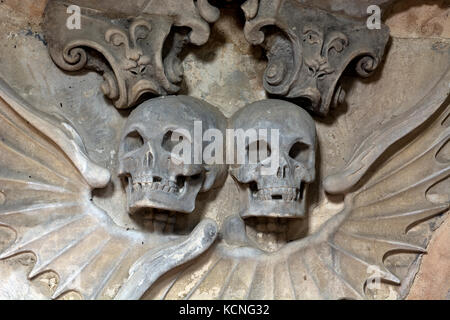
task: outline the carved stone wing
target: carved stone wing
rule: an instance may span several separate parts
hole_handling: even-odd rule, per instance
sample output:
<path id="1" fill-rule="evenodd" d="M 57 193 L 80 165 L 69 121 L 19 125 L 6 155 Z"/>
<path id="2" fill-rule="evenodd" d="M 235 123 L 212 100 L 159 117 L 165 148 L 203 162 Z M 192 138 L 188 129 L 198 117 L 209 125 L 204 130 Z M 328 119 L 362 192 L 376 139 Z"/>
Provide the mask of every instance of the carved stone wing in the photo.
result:
<path id="1" fill-rule="evenodd" d="M 449 209 L 450 201 L 450 105 L 437 101 L 440 105 L 429 119 L 420 126 L 421 130 L 411 132 L 393 146 L 395 154 L 379 161 L 375 171 L 358 190 L 346 196 L 344 210 L 332 218 L 315 234 L 307 238 L 289 243 L 277 253 L 266 253 L 251 247 L 245 236 L 245 228 L 240 217 L 231 217 L 222 228 L 222 241 L 188 268 L 173 270 L 171 274 L 155 285 L 148 296 L 152 298 L 181 299 L 341 299 L 346 298 L 367 299 L 365 288 L 373 276 L 373 271 L 378 270 L 377 277 L 398 285 L 403 280 L 388 269 L 384 263 L 387 256 L 397 253 L 425 253 L 427 244 L 410 232 L 413 227 Z"/>
<path id="2" fill-rule="evenodd" d="M 380 166 L 378 170 L 369 180 L 360 191 L 348 196 L 347 207 L 342 214 L 343 222 L 337 230 L 328 240 L 333 258 L 333 263 L 337 268 L 342 279 L 362 294 L 367 275 L 367 268 L 371 265 L 378 266 L 382 271 L 382 278 L 399 284 L 401 280 L 384 267 L 384 260 L 388 254 L 400 251 L 409 252 L 425 252 L 424 244 L 419 242 L 408 232 L 418 224 L 449 209 L 450 199 L 450 164 L 449 151 L 450 125 L 449 121 L 450 107 L 445 106 L 438 116 L 424 124 L 427 128 L 408 145 L 402 148 L 390 159 Z"/>
<path id="3" fill-rule="evenodd" d="M 69 291 L 76 291 L 87 299 L 109 299 L 114 297 L 128 278 L 134 280 L 133 272 L 142 272 L 140 267 L 144 267 L 148 275 L 140 278 L 142 287 L 153 281 L 170 268 L 187 261 L 210 245 L 215 237 L 215 224 L 205 221 L 199 224 L 190 237 L 172 237 L 127 230 L 116 225 L 109 216 L 92 202 L 91 189 L 107 184 L 109 179 L 109 172 L 90 162 L 83 150 L 83 143 L 73 127 L 66 123 L 50 123 L 51 117 L 40 113 L 18 97 L 10 87 L 0 79 L 0 226 L 9 228 L 16 233 L 15 241 L 0 254 L 1 260 L 23 252 L 33 252 L 36 258 L 36 263 L 29 275 L 30 279 L 46 271 L 54 271 L 58 276 L 58 285 L 53 294 L 54 299 Z M 139 298 L 146 288 L 137 288 L 137 290 L 122 290 L 121 298 Z M 195 248 L 196 239 L 204 242 Z M 160 263 L 162 255 L 165 263 Z"/>

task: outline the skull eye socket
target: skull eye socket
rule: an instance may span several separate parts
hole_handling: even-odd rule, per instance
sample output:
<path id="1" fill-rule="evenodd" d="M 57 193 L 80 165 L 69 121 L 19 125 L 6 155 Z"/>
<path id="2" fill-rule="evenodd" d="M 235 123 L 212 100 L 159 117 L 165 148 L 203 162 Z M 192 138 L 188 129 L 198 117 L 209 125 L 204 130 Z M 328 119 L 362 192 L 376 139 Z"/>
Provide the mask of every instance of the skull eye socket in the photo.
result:
<path id="1" fill-rule="evenodd" d="M 171 130 L 170 130 L 165 133 L 165 134 L 162 141 L 162 147 L 167 151 L 171 153 L 176 145 L 185 141 L 188 141 L 186 137 L 179 133 Z"/>
<path id="2" fill-rule="evenodd" d="M 268 143 L 264 140 L 257 140 L 247 145 L 247 156 L 250 164 L 250 161 L 255 162 L 260 162 L 270 157 L 271 155 L 271 149 Z"/>
<path id="3" fill-rule="evenodd" d="M 306 144 L 298 141 L 299 142 L 294 143 L 289 152 L 289 156 L 293 159 L 299 162 L 306 163 L 309 159 L 309 153 L 310 149 L 309 145 Z"/>
<path id="4" fill-rule="evenodd" d="M 126 135 L 126 136 L 124 140 L 124 152 L 126 153 L 140 149 L 144 144 L 144 140 L 140 133 L 137 131 L 133 131 Z"/>

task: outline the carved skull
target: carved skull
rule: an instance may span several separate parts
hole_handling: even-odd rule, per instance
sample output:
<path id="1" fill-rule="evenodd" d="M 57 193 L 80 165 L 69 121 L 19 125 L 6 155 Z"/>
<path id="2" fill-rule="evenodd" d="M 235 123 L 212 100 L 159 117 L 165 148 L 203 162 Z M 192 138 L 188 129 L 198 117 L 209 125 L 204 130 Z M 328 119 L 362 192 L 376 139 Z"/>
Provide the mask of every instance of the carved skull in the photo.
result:
<path id="1" fill-rule="evenodd" d="M 238 183 L 240 187 L 242 198 L 242 206 L 240 214 L 243 219 L 254 217 L 279 218 L 290 218 L 303 217 L 305 213 L 305 198 L 309 184 L 315 180 L 316 134 L 314 121 L 306 111 L 291 103 L 279 100 L 264 100 L 249 105 L 237 112 L 232 118 L 232 125 L 235 130 L 240 129 L 246 130 L 251 129 L 267 129 L 267 141 L 257 140 L 257 148 L 267 148 L 267 158 L 259 160 L 253 164 L 247 163 L 232 167 L 231 174 Z M 271 166 L 271 157 L 270 152 L 275 150 L 275 141 L 270 133 L 272 129 L 279 129 L 279 166 L 275 169 L 275 174 L 268 175 L 262 173 L 262 168 Z M 251 149 L 247 144 L 245 153 Z"/>
<path id="2" fill-rule="evenodd" d="M 199 192 L 207 191 L 226 177 L 227 169 L 225 165 L 208 165 L 203 161 L 195 165 L 193 151 L 191 162 L 185 163 L 180 157 L 176 158 L 172 152 L 175 145 L 185 139 L 194 151 L 194 139 L 201 144 L 202 140 L 198 133 L 194 136 L 194 121 L 201 121 L 202 130 L 217 129 L 224 133 L 227 123 L 225 117 L 212 106 L 195 98 L 184 96 L 170 96 L 150 100 L 142 104 L 131 113 L 125 126 L 119 153 L 119 174 L 125 178 L 129 211 L 130 215 L 143 208 L 153 208 L 186 213 L 192 212 L 195 208 L 195 201 Z M 186 132 L 186 136 L 181 135 L 177 141 L 173 141 L 172 137 L 173 131 L 182 129 Z M 204 132 L 199 132 L 202 137 Z"/>

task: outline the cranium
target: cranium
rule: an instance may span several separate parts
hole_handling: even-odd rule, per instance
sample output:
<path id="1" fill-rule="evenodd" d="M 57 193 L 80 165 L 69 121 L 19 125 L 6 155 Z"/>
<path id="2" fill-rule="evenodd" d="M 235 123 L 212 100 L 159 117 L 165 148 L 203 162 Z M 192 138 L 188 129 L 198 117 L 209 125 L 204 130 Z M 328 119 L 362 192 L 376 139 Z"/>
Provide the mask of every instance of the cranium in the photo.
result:
<path id="1" fill-rule="evenodd" d="M 256 142 L 258 147 L 267 146 L 268 155 L 275 150 L 277 143 L 269 133 L 271 129 L 279 129 L 279 165 L 275 169 L 275 174 L 267 175 L 262 172 L 262 168 L 268 168 L 273 160 L 270 155 L 264 159 L 259 159 L 255 164 L 247 163 L 231 167 L 231 174 L 239 185 L 242 198 L 242 206 L 240 212 L 241 217 L 245 220 L 251 221 L 253 217 L 259 220 L 271 220 L 271 225 L 276 224 L 281 225 L 286 223 L 286 218 L 302 218 L 305 214 L 305 205 L 308 186 L 315 178 L 316 134 L 314 121 L 306 111 L 289 102 L 278 100 L 263 100 L 249 105 L 237 112 L 232 118 L 232 126 L 235 130 L 242 129 L 246 131 L 253 128 L 257 130 L 266 129 L 268 133 L 266 142 L 260 139 Z M 245 152 L 249 152 L 250 148 L 247 144 Z M 248 141 L 246 143 L 256 143 Z"/>
<path id="2" fill-rule="evenodd" d="M 212 106 L 205 102 L 186 96 L 170 96 L 150 100 L 142 104 L 131 113 L 124 128 L 119 154 L 119 160 L 120 164 L 119 173 L 125 179 L 129 213 L 132 214 L 141 209 L 151 208 L 188 213 L 195 209 L 195 201 L 199 192 L 207 191 L 226 177 L 227 169 L 225 165 L 208 165 L 204 162 L 194 163 L 194 152 L 189 163 L 178 157 L 172 152 L 175 145 L 186 138 L 193 151 L 194 136 L 198 143 L 202 143 L 194 133 L 194 121 L 201 121 L 203 131 L 211 129 L 225 130 L 227 122 L 223 115 Z M 178 141 L 173 141 L 172 134 L 184 129 L 185 134 L 180 136 Z"/>

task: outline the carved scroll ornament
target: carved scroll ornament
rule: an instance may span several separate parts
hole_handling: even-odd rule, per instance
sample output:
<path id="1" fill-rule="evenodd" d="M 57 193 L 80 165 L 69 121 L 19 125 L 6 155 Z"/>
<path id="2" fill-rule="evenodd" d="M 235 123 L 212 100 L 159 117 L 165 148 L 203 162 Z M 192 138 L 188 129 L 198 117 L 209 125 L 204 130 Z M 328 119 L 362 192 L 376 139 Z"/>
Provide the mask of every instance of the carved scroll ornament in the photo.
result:
<path id="1" fill-rule="evenodd" d="M 127 108 L 135 105 L 140 97 L 147 92 L 157 95 L 175 94 L 180 88 L 178 84 L 182 79 L 183 71 L 178 55 L 186 43 L 201 45 L 208 40 L 210 32 L 208 22 L 215 22 L 218 18 L 220 13 L 205 0 L 197 1 L 156 0 L 138 1 L 112 1 L 108 0 L 96 1 L 74 0 L 70 1 L 50 0 L 45 11 L 45 23 L 44 27 L 51 57 L 60 68 L 67 71 L 76 71 L 84 69 L 94 70 L 102 74 L 104 79 L 101 89 L 106 96 L 113 101 L 116 108 Z M 71 5 L 77 5 L 80 9 L 81 18 L 79 28 L 67 28 L 67 21 L 70 15 L 67 8 Z M 173 32 L 173 27 L 185 27 L 189 32 L 179 29 Z"/>
<path id="2" fill-rule="evenodd" d="M 261 45 L 265 48 L 268 60 L 268 65 L 264 75 L 264 86 L 268 93 L 294 99 L 300 106 L 311 110 L 320 115 L 326 115 L 330 107 L 336 106 L 343 102 L 345 93 L 339 83 L 339 79 L 346 68 L 355 61 L 356 71 L 360 76 L 367 77 L 376 69 L 380 62 L 389 36 L 389 30 L 383 24 L 379 30 L 369 30 L 365 19 L 330 12 L 318 7 L 311 1 L 279 0 L 249 0 L 242 6 L 247 20 L 244 29 L 247 40 L 254 45 Z"/>

